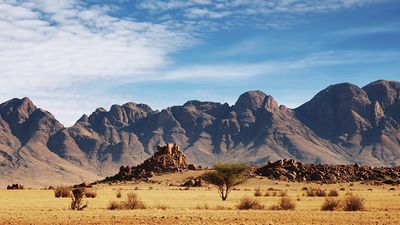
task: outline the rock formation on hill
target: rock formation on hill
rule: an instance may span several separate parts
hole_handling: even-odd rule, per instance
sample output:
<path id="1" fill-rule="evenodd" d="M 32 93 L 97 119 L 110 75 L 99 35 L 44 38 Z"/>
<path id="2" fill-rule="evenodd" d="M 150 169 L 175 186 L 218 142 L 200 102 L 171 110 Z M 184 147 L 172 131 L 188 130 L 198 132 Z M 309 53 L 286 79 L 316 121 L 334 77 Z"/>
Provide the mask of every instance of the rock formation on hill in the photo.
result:
<path id="1" fill-rule="evenodd" d="M 390 168 L 388 167 L 378 167 L 362 166 L 358 164 L 350 165 L 326 165 L 304 164 L 291 159 L 284 159 L 271 163 L 270 161 L 268 164 L 257 169 L 256 173 L 261 176 L 265 176 L 271 179 L 277 179 L 285 181 L 317 181 L 327 183 L 345 182 L 368 181 L 380 181 L 389 184 L 400 183 L 400 166 Z"/>
<path id="2" fill-rule="evenodd" d="M 113 180 L 113 181 L 120 180 L 131 180 L 135 179 L 137 180 L 144 179 L 165 173 L 176 172 L 180 172 L 188 169 L 188 165 L 186 157 L 180 149 L 178 145 L 169 143 L 165 147 L 157 146 L 157 152 L 155 152 L 153 156 L 145 160 L 143 163 L 136 166 L 128 167 L 130 166 L 121 166 L 119 172 L 115 176 L 106 178 L 105 182 L 106 181 Z"/>
<path id="3" fill-rule="evenodd" d="M 284 158 L 292 158 L 305 163 L 344 164 L 356 163 L 377 166 L 391 166 L 400 165 L 400 82 L 380 80 L 361 88 L 347 83 L 332 85 L 318 93 L 314 98 L 297 108 L 291 109 L 277 103 L 273 97 L 260 91 L 249 91 L 241 95 L 234 105 L 211 102 L 189 101 L 181 106 L 174 106 L 158 111 L 144 104 L 129 103 L 122 105 L 113 105 L 109 111 L 99 108 L 89 116 L 83 115 L 73 126 L 65 128 L 48 112 L 38 108 L 27 98 L 10 100 L 0 105 L 0 174 L 2 183 L 16 182 L 25 184 L 34 182 L 45 184 L 69 183 L 95 179 L 115 174 L 122 165 L 136 165 L 153 155 L 156 146 L 174 142 L 179 145 L 191 164 L 209 165 L 216 161 L 241 161 L 259 164 Z"/>

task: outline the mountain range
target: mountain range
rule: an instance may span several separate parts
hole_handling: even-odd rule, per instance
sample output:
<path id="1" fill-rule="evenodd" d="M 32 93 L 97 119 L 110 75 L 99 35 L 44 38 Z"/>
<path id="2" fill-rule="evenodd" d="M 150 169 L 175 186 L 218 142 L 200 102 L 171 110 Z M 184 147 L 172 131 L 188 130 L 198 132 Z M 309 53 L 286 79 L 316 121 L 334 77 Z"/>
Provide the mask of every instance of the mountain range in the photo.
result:
<path id="1" fill-rule="evenodd" d="M 29 98 L 15 98 L 0 104 L 0 185 L 15 182 L 34 185 L 65 184 L 93 181 L 116 173 L 121 165 L 135 165 L 141 163 L 156 151 L 156 146 L 174 142 L 179 145 L 187 157 L 189 162 L 194 164 L 209 165 L 216 161 L 238 161 L 260 164 L 282 158 L 291 158 L 307 163 L 340 164 L 356 163 L 374 166 L 393 166 L 400 165 L 400 82 L 380 80 L 361 87 L 348 83 L 334 84 L 321 91 L 310 100 L 297 108 L 291 109 L 277 103 L 273 97 L 258 90 L 243 93 L 233 105 L 214 102 L 190 101 L 181 106 L 174 106 L 158 111 L 144 104 L 129 103 L 111 106 L 110 111 L 100 107 L 88 116 L 84 114 L 72 127 L 64 127 L 50 112 L 36 107 Z"/>

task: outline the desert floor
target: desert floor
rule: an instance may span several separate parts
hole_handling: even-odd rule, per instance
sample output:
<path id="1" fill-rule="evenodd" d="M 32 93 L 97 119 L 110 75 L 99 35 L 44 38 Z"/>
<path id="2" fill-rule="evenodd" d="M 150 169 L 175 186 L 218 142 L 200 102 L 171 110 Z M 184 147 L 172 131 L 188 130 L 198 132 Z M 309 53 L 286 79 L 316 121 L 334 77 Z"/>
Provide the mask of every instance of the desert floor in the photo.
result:
<path id="1" fill-rule="evenodd" d="M 179 182 L 185 177 L 198 175 L 197 171 L 187 173 L 154 177 L 155 183 L 142 183 L 138 184 L 126 183 L 115 185 L 104 185 L 93 187 L 97 192 L 97 198 L 84 198 L 88 203 L 88 207 L 82 211 L 69 211 L 70 198 L 54 198 L 54 190 L 0 190 L 0 224 L 139 224 L 336 224 L 400 224 L 400 187 L 394 187 L 387 185 L 376 186 L 357 183 L 328 184 L 278 182 L 262 178 L 253 178 L 233 191 L 225 202 L 221 201 L 215 188 L 211 187 L 193 188 L 186 190 L 182 187 L 169 186 L 170 183 Z M 348 212 L 342 211 L 326 212 L 319 210 L 325 197 L 306 197 L 302 187 L 315 187 L 330 190 L 334 189 L 339 191 L 339 198 L 343 198 L 350 193 L 364 198 L 366 210 L 359 212 Z M 128 192 L 135 192 L 146 205 L 148 209 L 138 210 L 108 210 L 107 206 L 111 200 L 123 201 Z M 292 211 L 274 211 L 269 209 L 271 205 L 276 204 L 279 200 L 280 196 L 272 196 L 274 192 L 279 195 L 280 191 L 287 191 L 289 197 L 296 202 L 296 209 Z M 256 198 L 266 206 L 266 210 L 237 210 L 235 206 L 243 196 Z M 269 192 L 271 196 L 253 197 L 255 188 L 260 188 L 264 193 Z M 121 188 L 122 198 L 116 198 L 116 190 Z M 165 205 L 168 209 L 159 209 Z M 267 191 L 272 187 L 275 191 Z"/>

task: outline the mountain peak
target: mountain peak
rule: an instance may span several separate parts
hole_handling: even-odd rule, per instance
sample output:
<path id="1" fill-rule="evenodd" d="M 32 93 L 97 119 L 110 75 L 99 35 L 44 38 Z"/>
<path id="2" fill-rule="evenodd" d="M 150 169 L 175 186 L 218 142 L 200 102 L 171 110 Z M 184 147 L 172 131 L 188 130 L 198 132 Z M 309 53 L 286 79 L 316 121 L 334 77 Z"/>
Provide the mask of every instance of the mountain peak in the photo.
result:
<path id="1" fill-rule="evenodd" d="M 267 95 L 263 92 L 259 90 L 251 90 L 253 91 L 248 91 L 240 95 L 237 101 L 234 106 L 240 110 L 242 110 L 249 109 L 254 111 L 262 106 Z"/>

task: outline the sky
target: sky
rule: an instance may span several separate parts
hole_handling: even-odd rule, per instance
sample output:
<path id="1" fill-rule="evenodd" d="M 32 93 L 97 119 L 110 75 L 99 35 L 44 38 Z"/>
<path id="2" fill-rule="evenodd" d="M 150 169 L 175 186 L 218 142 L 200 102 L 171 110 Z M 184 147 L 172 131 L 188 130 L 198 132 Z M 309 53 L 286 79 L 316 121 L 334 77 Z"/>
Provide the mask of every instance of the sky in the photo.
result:
<path id="1" fill-rule="evenodd" d="M 174 105 L 181 105 L 190 100 L 211 101 L 234 104 L 239 95 L 249 90 L 260 90 L 273 97 L 281 104 L 294 108 L 308 101 L 317 93 L 331 84 L 349 82 L 361 87 L 378 79 L 400 80 L 400 1 L 396 0 L 178 0 L 111 0 L 107 1 L 93 0 L 82 1 L 72 0 L 0 0 L 0 102 L 27 96 L 39 107 L 49 111 L 66 126 L 71 126 L 84 114 L 89 114 L 99 107 L 109 109 L 111 105 L 132 102 L 149 104 L 153 109 L 161 109 Z"/>

